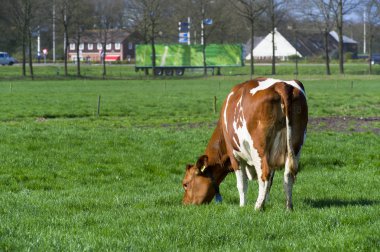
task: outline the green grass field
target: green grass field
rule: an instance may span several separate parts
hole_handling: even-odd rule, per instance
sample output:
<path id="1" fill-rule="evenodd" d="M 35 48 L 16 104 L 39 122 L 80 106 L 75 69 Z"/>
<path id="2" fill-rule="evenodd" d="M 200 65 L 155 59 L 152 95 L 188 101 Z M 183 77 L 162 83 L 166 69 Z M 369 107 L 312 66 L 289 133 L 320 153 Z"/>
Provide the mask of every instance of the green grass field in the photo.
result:
<path id="1" fill-rule="evenodd" d="M 220 205 L 212 204 L 198 207 L 181 205 L 183 190 L 181 184 L 186 164 L 193 162 L 202 154 L 218 117 L 213 111 L 213 100 L 216 95 L 218 110 L 232 85 L 247 79 L 247 75 L 222 77 L 150 80 L 39 80 L 35 81 L 3 79 L 0 83 L 0 151 L 2 158 L 0 165 L 0 251 L 175 251 L 179 250 L 206 251 L 253 251 L 257 250 L 304 251 L 377 251 L 380 247 L 380 144 L 379 137 L 380 119 L 380 76 L 300 76 L 307 90 L 311 123 L 301 159 L 302 168 L 294 188 L 294 213 L 285 212 L 284 195 L 282 188 L 282 172 L 277 172 L 271 194 L 271 201 L 264 212 L 255 212 L 253 206 L 257 193 L 257 182 L 249 182 L 249 206 L 240 209 L 234 174 L 229 175 L 220 188 L 225 201 Z M 96 117 L 99 94 L 101 98 L 100 116 Z M 320 118 L 331 118 L 333 125 L 328 124 Z"/>
<path id="2" fill-rule="evenodd" d="M 331 64 L 331 71 L 334 76 L 327 77 L 324 64 L 299 63 L 299 76 L 294 76 L 295 68 L 294 62 L 287 62 L 276 65 L 276 71 L 277 75 L 284 76 L 291 78 L 307 79 L 311 78 L 318 79 L 328 79 L 335 78 L 342 79 L 374 78 L 367 75 L 369 72 L 368 64 L 362 63 L 345 63 L 345 75 L 336 75 L 340 72 L 338 64 Z M 106 68 L 107 72 L 106 79 L 116 79 L 123 80 L 138 79 L 147 80 L 152 79 L 151 70 L 149 76 L 145 76 L 144 71 L 135 72 L 135 66 L 131 65 L 107 64 Z M 63 64 L 51 65 L 44 66 L 44 64 L 34 64 L 34 72 L 35 78 L 39 80 L 54 79 L 65 79 L 64 74 L 64 68 Z M 250 73 L 249 63 L 244 67 L 225 67 L 221 68 L 221 79 L 225 79 L 236 78 L 236 82 L 246 78 Z M 102 66 L 98 64 L 87 64 L 82 62 L 81 67 L 81 78 L 90 79 L 103 79 L 102 70 Z M 22 71 L 20 64 L 13 66 L 0 66 L 0 80 L 26 79 L 21 76 Z M 158 78 L 160 79 L 186 79 L 203 78 L 203 69 L 186 69 L 184 76 L 179 77 L 173 76 L 164 76 Z M 255 65 L 255 76 L 267 76 L 272 74 L 272 68 L 270 64 Z M 77 69 L 76 65 L 70 62 L 68 65 L 68 79 L 75 79 L 77 74 Z M 374 76 L 380 75 L 380 65 L 374 65 L 372 69 Z M 28 64 L 27 66 L 27 79 L 30 79 Z M 208 70 L 208 76 L 212 75 L 211 70 Z"/>

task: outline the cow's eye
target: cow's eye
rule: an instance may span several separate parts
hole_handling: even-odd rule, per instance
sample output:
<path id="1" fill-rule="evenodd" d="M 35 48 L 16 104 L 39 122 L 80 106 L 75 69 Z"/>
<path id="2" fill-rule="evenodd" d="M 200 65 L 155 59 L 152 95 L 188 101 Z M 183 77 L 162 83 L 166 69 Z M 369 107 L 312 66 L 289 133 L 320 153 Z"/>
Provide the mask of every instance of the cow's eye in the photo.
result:
<path id="1" fill-rule="evenodd" d="M 183 187 L 185 191 L 186 190 L 188 189 L 188 184 L 187 183 L 183 183 Z"/>

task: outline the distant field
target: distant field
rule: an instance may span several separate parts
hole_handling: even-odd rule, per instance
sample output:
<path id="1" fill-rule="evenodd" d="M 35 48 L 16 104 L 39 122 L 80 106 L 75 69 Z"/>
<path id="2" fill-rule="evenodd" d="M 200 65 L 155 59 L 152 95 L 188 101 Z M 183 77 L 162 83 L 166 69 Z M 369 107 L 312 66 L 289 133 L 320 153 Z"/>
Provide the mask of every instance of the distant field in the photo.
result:
<path id="1" fill-rule="evenodd" d="M 270 203 L 263 213 L 253 211 L 253 204 L 257 194 L 257 182 L 249 182 L 249 207 L 239 208 L 234 174 L 229 175 L 221 187 L 224 204 L 195 207 L 185 207 L 181 205 L 182 190 L 181 181 L 186 164 L 195 161 L 203 152 L 218 117 L 213 111 L 213 100 L 216 95 L 218 111 L 231 86 L 247 79 L 246 75 L 200 78 L 149 80 L 42 80 L 35 81 L 0 78 L 0 151 L 2 158 L 0 165 L 0 251 L 106 251 L 164 251 L 183 250 L 204 251 L 266 250 L 307 251 L 376 251 L 380 246 L 380 198 L 379 194 L 380 174 L 380 143 L 379 139 L 380 117 L 380 76 L 320 76 L 315 75 L 302 78 L 307 91 L 311 117 L 307 140 L 301 157 L 302 167 L 294 189 L 295 212 L 291 213 L 285 211 L 281 171 L 276 175 Z M 96 117 L 99 94 L 101 96 L 100 117 Z M 42 75 L 54 68 L 40 68 Z M 0 67 L 0 75 L 7 69 L 17 69 Z M 123 67 L 113 66 L 115 72 Z"/>
<path id="2" fill-rule="evenodd" d="M 134 65 L 129 65 L 107 64 L 107 79 L 148 79 L 153 76 L 145 76 L 143 71 L 135 72 Z M 34 73 L 37 79 L 43 79 L 50 78 L 60 79 L 64 78 L 64 68 L 63 64 L 50 65 L 44 66 L 44 64 L 34 65 Z M 298 72 L 299 72 L 298 78 L 311 78 L 309 77 L 325 78 L 326 72 L 324 64 L 300 63 Z M 98 79 L 102 78 L 102 66 L 98 64 L 91 64 L 81 63 L 81 76 L 84 78 L 93 78 Z M 21 64 L 13 66 L 0 66 L 0 80 L 6 80 L 10 79 L 21 78 Z M 345 74 L 349 76 L 352 75 L 368 75 L 368 64 L 362 63 L 345 63 Z M 247 76 L 250 72 L 249 64 L 243 67 L 226 67 L 221 69 L 222 77 Z M 276 74 L 295 77 L 295 65 L 290 62 L 285 63 L 280 63 L 276 65 Z M 159 77 L 162 79 L 191 78 L 203 76 L 203 69 L 186 69 L 185 75 L 181 77 L 169 76 L 171 77 Z M 255 76 L 264 76 L 271 75 L 272 69 L 271 64 L 259 64 L 255 66 Z M 69 78 L 76 78 L 77 73 L 77 69 L 75 64 L 69 62 L 68 67 Z M 331 64 L 331 70 L 332 74 L 339 74 L 339 64 Z M 373 74 L 380 75 L 380 65 L 373 65 Z M 212 75 L 211 70 L 208 70 L 208 74 Z M 27 69 L 27 75 L 29 75 L 29 69 Z"/>

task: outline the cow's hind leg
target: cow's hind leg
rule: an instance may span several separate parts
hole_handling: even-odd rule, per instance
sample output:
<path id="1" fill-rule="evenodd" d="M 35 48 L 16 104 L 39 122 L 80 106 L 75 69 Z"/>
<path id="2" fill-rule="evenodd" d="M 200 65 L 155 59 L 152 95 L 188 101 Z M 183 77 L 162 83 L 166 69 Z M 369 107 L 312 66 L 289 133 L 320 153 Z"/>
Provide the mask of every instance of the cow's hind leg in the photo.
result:
<path id="1" fill-rule="evenodd" d="M 263 210 L 264 206 L 264 204 L 267 193 L 269 187 L 268 186 L 269 182 L 267 181 L 262 180 L 262 178 L 258 178 L 259 189 L 259 193 L 255 206 L 255 210 Z"/>
<path id="2" fill-rule="evenodd" d="M 256 201 L 255 208 L 257 210 L 263 210 L 267 195 L 269 194 L 269 191 L 271 183 L 271 178 L 270 180 L 271 174 L 270 170 L 266 157 L 264 157 L 261 163 L 261 167 L 255 167 L 257 172 L 258 177 L 259 191 L 258 197 Z"/>
<path id="3" fill-rule="evenodd" d="M 284 188 L 286 199 L 286 208 L 289 210 L 293 210 L 292 195 L 292 190 L 294 182 L 295 176 L 291 171 L 291 165 L 296 165 L 297 160 L 293 157 L 287 157 L 285 165 L 284 182 Z"/>
<path id="4" fill-rule="evenodd" d="M 246 196 L 248 185 L 248 180 L 245 166 L 241 166 L 240 169 L 235 171 L 235 173 L 237 181 L 237 188 L 239 193 L 240 201 L 240 206 L 245 206 L 246 202 Z"/>

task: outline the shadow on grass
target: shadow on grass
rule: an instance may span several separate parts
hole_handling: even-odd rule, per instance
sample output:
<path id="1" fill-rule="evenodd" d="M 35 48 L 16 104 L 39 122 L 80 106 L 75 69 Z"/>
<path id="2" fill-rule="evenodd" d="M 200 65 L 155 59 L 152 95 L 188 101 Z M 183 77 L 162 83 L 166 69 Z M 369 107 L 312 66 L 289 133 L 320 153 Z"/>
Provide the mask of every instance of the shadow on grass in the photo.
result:
<path id="1" fill-rule="evenodd" d="M 380 204 L 380 201 L 375 200 L 363 199 L 346 200 L 338 199 L 305 199 L 304 202 L 310 206 L 314 208 L 324 208 L 337 207 L 358 206 L 371 206 L 375 205 Z"/>

